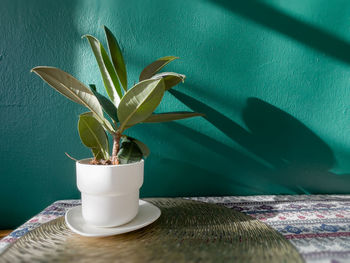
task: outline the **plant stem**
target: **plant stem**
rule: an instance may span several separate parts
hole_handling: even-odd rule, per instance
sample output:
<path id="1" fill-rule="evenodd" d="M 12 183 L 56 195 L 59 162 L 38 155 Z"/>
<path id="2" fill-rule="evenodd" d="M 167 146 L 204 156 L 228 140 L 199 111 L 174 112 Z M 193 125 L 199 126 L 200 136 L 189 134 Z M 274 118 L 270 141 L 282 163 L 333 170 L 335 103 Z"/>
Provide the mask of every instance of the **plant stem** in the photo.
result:
<path id="1" fill-rule="evenodd" d="M 119 161 L 117 155 L 119 151 L 120 146 L 120 142 L 121 134 L 118 130 L 114 135 L 113 133 L 113 142 L 112 159 L 112 165 L 119 164 Z"/>

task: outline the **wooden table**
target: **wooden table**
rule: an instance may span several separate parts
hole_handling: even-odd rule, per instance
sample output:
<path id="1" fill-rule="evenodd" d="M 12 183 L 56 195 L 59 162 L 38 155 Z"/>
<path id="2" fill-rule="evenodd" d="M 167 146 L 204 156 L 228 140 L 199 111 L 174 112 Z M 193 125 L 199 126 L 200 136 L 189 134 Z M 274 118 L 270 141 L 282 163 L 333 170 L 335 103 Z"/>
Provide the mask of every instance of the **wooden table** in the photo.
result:
<path id="1" fill-rule="evenodd" d="M 1 239 L 6 236 L 12 232 L 12 230 L 0 230 L 0 239 Z"/>

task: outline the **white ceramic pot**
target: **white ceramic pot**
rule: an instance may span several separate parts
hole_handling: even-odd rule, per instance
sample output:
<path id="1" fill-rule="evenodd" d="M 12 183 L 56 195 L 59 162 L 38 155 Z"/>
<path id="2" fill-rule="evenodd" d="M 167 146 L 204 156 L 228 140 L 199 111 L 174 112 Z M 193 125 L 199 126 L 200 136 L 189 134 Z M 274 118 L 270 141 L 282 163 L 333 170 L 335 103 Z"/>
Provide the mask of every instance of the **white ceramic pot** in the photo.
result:
<path id="1" fill-rule="evenodd" d="M 144 162 L 142 159 L 140 162 L 120 165 L 89 165 L 90 158 L 76 162 L 77 187 L 81 193 L 82 207 L 82 215 L 86 222 L 95 226 L 102 227 L 110 227 L 122 225 L 132 220 L 138 214 L 139 200 L 139 190 L 143 183 L 144 167 Z"/>

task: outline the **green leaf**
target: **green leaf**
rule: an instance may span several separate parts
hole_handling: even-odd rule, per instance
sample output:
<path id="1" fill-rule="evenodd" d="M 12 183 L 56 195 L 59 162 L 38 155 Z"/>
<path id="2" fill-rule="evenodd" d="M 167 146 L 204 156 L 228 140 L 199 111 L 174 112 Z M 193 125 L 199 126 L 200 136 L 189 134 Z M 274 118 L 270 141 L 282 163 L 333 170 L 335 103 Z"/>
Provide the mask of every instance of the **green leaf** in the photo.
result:
<path id="1" fill-rule="evenodd" d="M 170 89 L 175 86 L 181 82 L 185 82 L 184 81 L 186 77 L 185 75 L 172 72 L 164 72 L 156 74 L 151 78 L 154 79 L 163 78 L 165 83 L 165 89 L 166 91 Z"/>
<path id="2" fill-rule="evenodd" d="M 137 162 L 141 160 L 143 155 L 141 151 L 137 145 L 133 140 L 131 140 L 126 136 L 121 139 L 121 145 L 120 149 L 118 153 L 118 159 L 120 163 L 121 164 L 125 164 L 130 163 Z"/>
<path id="3" fill-rule="evenodd" d="M 103 128 L 99 122 L 94 117 L 92 112 L 87 112 L 79 116 L 78 127 L 79 135 L 83 144 L 91 149 L 96 159 L 100 160 L 101 159 L 105 160 L 109 159 L 109 147 L 108 138 Z"/>
<path id="4" fill-rule="evenodd" d="M 110 123 L 104 118 L 101 106 L 98 100 L 89 88 L 69 74 L 59 69 L 54 67 L 41 66 L 39 67 L 34 67 L 31 71 L 35 73 L 57 91 L 69 99 L 73 101 L 86 107 L 95 114 L 96 118 L 111 132 L 114 132 L 114 130 Z"/>
<path id="5" fill-rule="evenodd" d="M 153 114 L 143 121 L 145 123 L 152 123 L 165 122 L 177 120 L 184 119 L 192 117 L 200 116 L 204 116 L 204 114 L 192 112 L 169 112 L 167 113 Z"/>
<path id="6" fill-rule="evenodd" d="M 141 151 L 144 157 L 146 158 L 150 155 L 150 151 L 147 145 L 140 141 L 136 139 L 134 139 L 133 142 L 136 143 L 136 144 Z"/>
<path id="7" fill-rule="evenodd" d="M 145 158 L 149 156 L 150 155 L 150 151 L 147 145 L 140 141 L 134 138 L 129 136 L 123 135 L 123 138 L 126 137 L 130 140 L 134 142 L 138 147 L 139 149 L 142 153 L 142 154 Z"/>
<path id="8" fill-rule="evenodd" d="M 91 84 L 89 85 L 91 90 L 98 100 L 103 109 L 109 117 L 110 116 L 115 122 L 119 122 L 117 115 L 117 109 L 113 103 L 107 98 L 101 94 L 97 92 L 96 87 L 95 85 Z"/>
<path id="9" fill-rule="evenodd" d="M 87 38 L 95 56 L 98 65 L 100 70 L 105 87 L 108 95 L 117 107 L 122 97 L 122 93 L 117 75 L 113 66 L 104 48 L 97 38 L 89 35 L 82 36 Z"/>
<path id="10" fill-rule="evenodd" d="M 178 57 L 171 56 L 167 56 L 165 57 L 159 58 L 159 59 L 150 64 L 144 68 L 140 75 L 139 80 L 140 81 L 151 78 L 151 77 L 159 71 L 165 66 L 172 61 L 176 59 L 178 59 Z"/>
<path id="11" fill-rule="evenodd" d="M 124 90 L 127 91 L 127 73 L 125 64 L 123 56 L 121 50 L 117 41 L 115 37 L 109 29 L 105 26 L 104 27 L 105 33 L 108 45 L 108 47 L 112 60 L 113 64 L 118 76 L 120 82 Z"/>
<path id="12" fill-rule="evenodd" d="M 120 129 L 121 131 L 143 121 L 148 117 L 149 117 L 159 104 L 164 94 L 165 88 L 163 79 L 158 79 L 154 80 L 150 79 L 138 83 L 125 94 L 120 102 L 117 113 L 118 114 L 118 118 L 121 124 Z"/>

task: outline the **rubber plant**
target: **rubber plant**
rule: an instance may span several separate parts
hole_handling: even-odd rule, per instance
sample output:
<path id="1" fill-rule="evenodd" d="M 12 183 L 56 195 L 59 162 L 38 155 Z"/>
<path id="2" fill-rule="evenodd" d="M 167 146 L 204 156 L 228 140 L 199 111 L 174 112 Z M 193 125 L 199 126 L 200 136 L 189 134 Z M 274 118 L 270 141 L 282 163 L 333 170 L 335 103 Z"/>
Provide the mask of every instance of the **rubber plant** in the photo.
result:
<path id="1" fill-rule="evenodd" d="M 203 115 L 195 112 L 170 112 L 157 114 L 153 113 L 161 101 L 165 92 L 185 80 L 185 75 L 172 72 L 159 72 L 169 63 L 179 57 L 169 56 L 160 58 L 144 68 L 139 77 L 139 82 L 130 88 L 128 88 L 126 67 L 120 47 L 115 37 L 109 29 L 104 26 L 104 30 L 108 46 L 109 54 L 98 39 L 90 35 L 84 35 L 90 45 L 97 62 L 107 94 L 109 99 L 97 91 L 96 86 L 90 83 L 89 88 L 71 75 L 55 67 L 41 66 L 36 67 L 31 70 L 38 75 L 54 89 L 69 99 L 88 108 L 89 112 L 84 113 L 79 116 L 78 127 L 79 135 L 83 144 L 91 149 L 94 157 L 90 163 L 95 164 L 122 164 L 136 162 L 149 155 L 150 151 L 146 145 L 140 141 L 124 134 L 125 130 L 139 123 L 153 123 L 164 122 L 188 118 Z M 113 139 L 113 148 L 110 155 L 108 137 L 106 132 L 110 133 Z"/>

